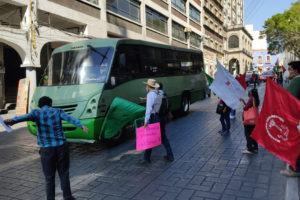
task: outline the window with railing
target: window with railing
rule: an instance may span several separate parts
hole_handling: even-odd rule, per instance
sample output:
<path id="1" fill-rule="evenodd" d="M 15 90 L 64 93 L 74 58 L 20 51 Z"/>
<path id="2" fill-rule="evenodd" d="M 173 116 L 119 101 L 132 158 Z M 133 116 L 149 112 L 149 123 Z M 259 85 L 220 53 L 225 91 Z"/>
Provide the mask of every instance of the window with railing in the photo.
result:
<path id="1" fill-rule="evenodd" d="M 193 6 L 191 4 L 189 7 L 189 14 L 190 18 L 198 23 L 200 23 L 200 11 Z"/>
<path id="2" fill-rule="evenodd" d="M 166 17 L 155 11 L 147 7 L 146 10 L 146 22 L 147 26 L 156 30 L 163 33 L 167 33 L 167 17 Z"/>
<path id="3" fill-rule="evenodd" d="M 190 34 L 190 44 L 196 47 L 200 47 L 201 41 L 201 36 L 200 36 L 197 34 L 193 32 Z"/>
<path id="4" fill-rule="evenodd" d="M 85 2 L 96 5 L 97 7 L 99 4 L 99 0 L 79 0 Z"/>
<path id="5" fill-rule="evenodd" d="M 136 0 L 107 0 L 107 9 L 113 12 L 130 19 L 137 22 L 140 22 L 140 3 Z"/>
<path id="6" fill-rule="evenodd" d="M 186 41 L 186 35 L 185 37 L 184 27 L 177 23 L 173 21 L 172 24 L 172 36 L 177 39 L 182 41 Z"/>
<path id="7" fill-rule="evenodd" d="M 185 13 L 186 9 L 186 0 L 172 0 L 172 6 L 182 12 Z"/>

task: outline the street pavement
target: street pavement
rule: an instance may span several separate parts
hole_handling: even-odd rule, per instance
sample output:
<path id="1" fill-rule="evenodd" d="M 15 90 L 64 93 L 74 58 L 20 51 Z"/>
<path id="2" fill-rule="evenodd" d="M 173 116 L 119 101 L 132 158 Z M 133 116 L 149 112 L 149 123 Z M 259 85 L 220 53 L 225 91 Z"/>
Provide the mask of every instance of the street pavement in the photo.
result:
<path id="1" fill-rule="evenodd" d="M 268 152 L 260 146 L 258 154 L 252 155 L 245 155 L 240 152 L 247 147 L 241 118 L 242 112 L 240 107 L 237 111 L 237 118 L 231 121 L 231 133 L 227 136 L 222 136 L 217 133 L 221 128 L 219 117 L 215 112 L 217 104 L 217 97 L 213 96 L 191 105 L 189 115 L 172 120 L 167 126 L 167 134 L 175 155 L 175 161 L 170 163 L 164 161 L 165 150 L 162 146 L 156 147 L 152 153 L 152 163 L 146 167 L 138 164 L 144 153 L 135 151 L 135 139 L 131 138 L 120 145 L 110 148 L 104 147 L 100 144 L 70 144 L 71 154 L 71 165 L 70 172 L 73 195 L 78 199 L 93 200 L 123 200 L 127 199 L 142 200 L 170 200 L 174 199 L 185 200 L 211 200 L 215 199 L 230 200 L 283 200 L 285 195 L 286 178 L 280 175 L 279 171 L 285 168 L 285 163 Z M 28 200 L 45 199 L 44 179 L 41 168 L 36 140 L 22 124 L 15 127 L 16 131 L 7 133 L 0 129 L 0 200 L 23 199 Z M 62 199 L 58 176 L 56 180 L 56 187 L 57 199 Z M 263 83 L 259 87 L 260 97 L 263 97 L 265 87 Z M 11 115 L 3 115 L 4 119 Z"/>

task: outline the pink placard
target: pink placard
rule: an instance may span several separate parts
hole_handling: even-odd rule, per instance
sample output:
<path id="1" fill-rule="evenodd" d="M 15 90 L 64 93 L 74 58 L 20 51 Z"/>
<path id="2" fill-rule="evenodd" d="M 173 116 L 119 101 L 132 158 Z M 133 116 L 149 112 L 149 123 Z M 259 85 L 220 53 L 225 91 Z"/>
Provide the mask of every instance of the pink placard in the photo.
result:
<path id="1" fill-rule="evenodd" d="M 136 150 L 138 151 L 147 149 L 152 148 L 161 144 L 161 138 L 160 127 L 160 123 L 155 123 L 153 124 L 149 124 L 147 128 L 145 130 L 144 126 L 141 127 L 136 129 Z"/>

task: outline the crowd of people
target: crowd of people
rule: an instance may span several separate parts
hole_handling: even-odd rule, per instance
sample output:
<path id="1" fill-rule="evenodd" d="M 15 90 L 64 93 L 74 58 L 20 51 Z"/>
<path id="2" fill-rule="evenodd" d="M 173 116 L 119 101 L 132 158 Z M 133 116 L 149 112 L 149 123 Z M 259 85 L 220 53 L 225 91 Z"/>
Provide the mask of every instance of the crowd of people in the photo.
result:
<path id="1" fill-rule="evenodd" d="M 72 195 L 70 186 L 69 173 L 69 151 L 61 121 L 64 120 L 75 125 L 76 127 L 80 127 L 87 133 L 89 132 L 88 128 L 83 125 L 80 121 L 67 114 L 61 109 L 52 107 L 52 99 L 45 96 L 40 98 L 39 104 L 40 109 L 36 109 L 25 115 L 5 120 L 6 125 L 12 125 L 24 121 L 32 121 L 36 122 L 37 130 L 37 138 L 40 148 L 40 152 L 42 167 L 46 182 L 46 189 L 47 199 L 55 199 L 55 173 L 57 170 L 61 181 L 61 186 L 63 193 L 64 200 L 76 199 Z M 147 94 L 147 97 L 141 99 L 146 100 L 146 110 L 145 114 L 144 127 L 147 128 L 148 124 L 160 122 L 162 143 L 166 150 L 165 160 L 170 162 L 174 161 L 174 157 L 171 146 L 166 134 L 166 116 L 169 110 L 168 105 L 168 99 L 161 83 L 157 83 L 155 79 L 149 79 L 145 82 Z M 300 100 L 300 61 L 289 62 L 289 78 L 291 82 L 287 89 L 291 94 Z M 230 117 L 231 109 L 225 102 L 220 99 L 218 103 L 217 112 L 220 116 L 220 120 L 222 128 L 219 133 L 223 136 L 230 134 Z M 250 136 L 256 124 L 244 124 L 245 137 L 247 142 L 247 148 L 241 153 L 254 154 L 258 152 L 258 143 Z M 246 111 L 252 108 L 258 108 L 260 104 L 258 93 L 256 87 L 248 92 L 249 98 L 247 102 L 243 99 L 239 99 L 244 105 L 243 110 Z M 287 176 L 300 176 L 300 155 L 297 161 L 296 169 L 291 168 L 281 171 L 280 173 Z M 147 149 L 144 153 L 144 157 L 140 164 L 146 165 L 151 163 L 151 155 L 152 149 Z"/>
<path id="2" fill-rule="evenodd" d="M 289 92 L 298 99 L 300 100 L 300 61 L 293 61 L 288 64 L 288 71 L 289 73 L 288 78 L 291 82 L 286 89 Z M 230 133 L 230 118 L 234 120 L 234 117 L 229 117 L 230 112 L 231 108 L 227 106 L 225 102 L 220 99 L 217 106 L 217 113 L 220 114 L 220 121 L 223 129 L 218 132 L 223 136 Z M 246 149 L 242 151 L 242 153 L 249 154 L 253 154 L 258 153 L 258 145 L 256 141 L 251 137 L 251 134 L 255 128 L 255 124 L 246 123 L 244 122 L 244 131 L 246 142 Z M 244 106 L 243 111 L 245 112 L 252 108 L 256 108 L 258 113 L 258 108 L 260 104 L 260 101 L 257 89 L 255 84 L 253 89 L 249 90 L 248 94 L 249 100 L 248 98 L 247 104 L 244 99 L 240 99 Z M 281 174 L 287 176 L 300 176 L 300 154 L 297 160 L 296 169 L 293 169 L 290 165 L 288 169 L 279 171 Z M 282 86 L 282 74 L 280 78 L 275 80 L 273 78 L 272 80 L 277 82 L 278 84 Z M 234 113 L 235 116 L 235 110 Z"/>

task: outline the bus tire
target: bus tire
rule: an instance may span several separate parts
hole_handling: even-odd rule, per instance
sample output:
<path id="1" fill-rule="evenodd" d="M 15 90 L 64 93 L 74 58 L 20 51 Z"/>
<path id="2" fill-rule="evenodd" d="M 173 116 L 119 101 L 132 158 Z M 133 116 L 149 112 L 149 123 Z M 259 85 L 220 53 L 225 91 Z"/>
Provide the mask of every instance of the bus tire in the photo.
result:
<path id="1" fill-rule="evenodd" d="M 189 95 L 188 93 L 184 93 L 182 96 L 182 98 L 180 112 L 182 115 L 187 115 L 189 112 L 190 104 L 190 100 Z"/>
<path id="2" fill-rule="evenodd" d="M 118 145 L 124 141 L 126 137 L 125 137 L 127 132 L 124 126 L 114 137 L 107 139 L 103 138 L 102 141 L 103 139 L 104 144 L 110 147 L 112 147 Z"/>

